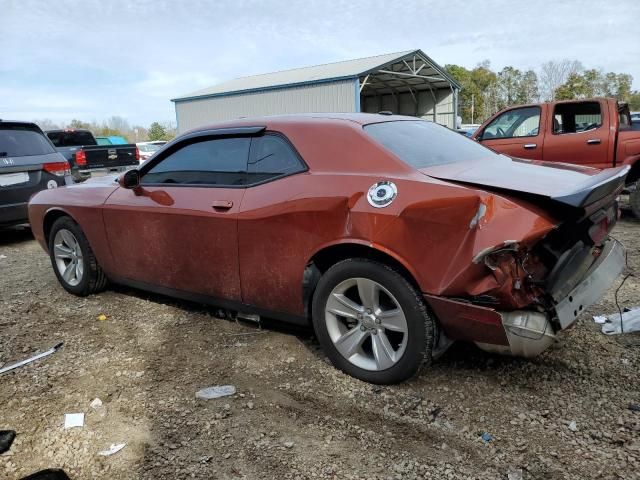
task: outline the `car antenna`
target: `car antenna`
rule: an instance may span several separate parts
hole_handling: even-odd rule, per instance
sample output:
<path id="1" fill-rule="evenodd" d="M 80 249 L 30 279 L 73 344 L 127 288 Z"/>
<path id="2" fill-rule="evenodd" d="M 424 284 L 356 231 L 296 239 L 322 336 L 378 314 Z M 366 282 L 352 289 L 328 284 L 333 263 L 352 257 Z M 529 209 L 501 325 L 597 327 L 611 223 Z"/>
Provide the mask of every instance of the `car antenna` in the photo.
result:
<path id="1" fill-rule="evenodd" d="M 377 113 L 381 115 L 386 115 L 388 116 L 393 115 L 393 112 L 389 111 L 381 111 Z"/>

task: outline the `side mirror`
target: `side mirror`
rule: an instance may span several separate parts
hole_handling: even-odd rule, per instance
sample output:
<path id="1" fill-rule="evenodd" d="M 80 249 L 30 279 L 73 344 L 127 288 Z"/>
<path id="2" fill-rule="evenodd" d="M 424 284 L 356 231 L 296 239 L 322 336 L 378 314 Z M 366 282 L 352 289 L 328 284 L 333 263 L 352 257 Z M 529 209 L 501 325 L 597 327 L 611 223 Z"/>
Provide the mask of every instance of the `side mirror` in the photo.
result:
<path id="1" fill-rule="evenodd" d="M 118 182 L 121 187 L 128 189 L 134 189 L 140 186 L 140 174 L 137 169 L 133 169 L 127 171 L 119 177 Z"/>

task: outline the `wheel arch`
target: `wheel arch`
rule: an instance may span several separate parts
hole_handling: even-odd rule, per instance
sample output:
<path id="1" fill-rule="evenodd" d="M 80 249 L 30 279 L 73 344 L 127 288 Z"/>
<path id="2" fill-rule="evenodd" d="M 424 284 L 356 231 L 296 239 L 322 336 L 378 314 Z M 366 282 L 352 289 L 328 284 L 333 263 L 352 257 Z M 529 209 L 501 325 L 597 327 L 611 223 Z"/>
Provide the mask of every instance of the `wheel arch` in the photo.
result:
<path id="1" fill-rule="evenodd" d="M 341 261 L 351 258 L 364 258 L 377 261 L 393 268 L 406 278 L 419 292 L 421 291 L 415 272 L 412 267 L 393 251 L 380 246 L 357 240 L 349 240 L 325 245 L 318 249 L 307 262 L 303 276 L 303 285 L 302 292 L 305 317 L 310 318 L 313 295 L 320 277 L 332 266 Z"/>
<path id="2" fill-rule="evenodd" d="M 65 216 L 70 217 L 74 222 L 78 223 L 74 217 L 67 211 L 61 208 L 57 207 L 48 210 L 45 214 L 43 218 L 43 229 L 44 239 L 48 248 L 49 242 L 49 237 L 52 227 L 56 220 Z"/>

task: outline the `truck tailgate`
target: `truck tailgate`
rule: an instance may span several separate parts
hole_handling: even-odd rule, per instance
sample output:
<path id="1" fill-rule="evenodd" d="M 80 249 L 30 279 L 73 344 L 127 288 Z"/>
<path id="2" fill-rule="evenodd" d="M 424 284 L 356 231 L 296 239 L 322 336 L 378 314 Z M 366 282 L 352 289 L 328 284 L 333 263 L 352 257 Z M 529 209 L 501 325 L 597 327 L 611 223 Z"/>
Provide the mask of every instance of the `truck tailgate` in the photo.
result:
<path id="1" fill-rule="evenodd" d="M 134 145 L 124 145 L 122 146 L 88 146 L 82 147 L 86 156 L 86 165 L 81 168 L 83 169 L 106 168 L 110 168 L 126 166 L 137 166 L 139 162 L 137 158 L 137 147 Z"/>

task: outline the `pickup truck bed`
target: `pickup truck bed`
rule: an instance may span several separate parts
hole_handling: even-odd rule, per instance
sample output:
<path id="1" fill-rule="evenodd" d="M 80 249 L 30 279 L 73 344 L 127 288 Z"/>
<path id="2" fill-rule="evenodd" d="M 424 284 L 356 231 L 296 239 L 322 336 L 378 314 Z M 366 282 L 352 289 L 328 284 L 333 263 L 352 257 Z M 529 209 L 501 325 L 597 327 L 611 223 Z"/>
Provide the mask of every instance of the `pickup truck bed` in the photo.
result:
<path id="1" fill-rule="evenodd" d="M 65 129 L 63 130 L 52 130 L 45 132 L 56 148 L 70 163 L 75 180 L 80 181 L 98 173 L 120 172 L 139 165 L 139 153 L 135 144 L 113 145 L 98 145 L 92 133 L 87 130 Z"/>

